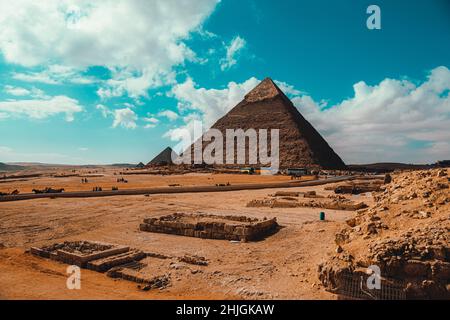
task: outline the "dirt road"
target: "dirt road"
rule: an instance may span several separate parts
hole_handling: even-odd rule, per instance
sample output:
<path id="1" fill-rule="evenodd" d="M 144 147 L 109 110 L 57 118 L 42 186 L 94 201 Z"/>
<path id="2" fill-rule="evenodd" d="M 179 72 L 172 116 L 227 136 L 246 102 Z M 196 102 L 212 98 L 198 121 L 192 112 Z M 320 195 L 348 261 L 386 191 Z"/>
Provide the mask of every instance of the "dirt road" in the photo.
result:
<path id="1" fill-rule="evenodd" d="M 79 191 L 55 193 L 31 194 L 33 193 L 15 195 L 13 196 L 4 196 L 0 197 L 0 202 L 4 202 L 50 198 L 84 198 L 138 195 L 145 195 L 187 193 L 222 192 L 276 188 L 289 188 L 305 186 L 315 186 L 344 181 L 355 178 L 351 176 L 339 176 L 326 179 L 321 179 L 306 181 L 296 181 L 280 182 L 244 184 L 231 185 L 221 184 L 222 185 L 194 186 L 184 187 L 180 185 L 175 185 L 172 187 L 148 188 L 142 189 L 130 189 L 111 191 Z"/>

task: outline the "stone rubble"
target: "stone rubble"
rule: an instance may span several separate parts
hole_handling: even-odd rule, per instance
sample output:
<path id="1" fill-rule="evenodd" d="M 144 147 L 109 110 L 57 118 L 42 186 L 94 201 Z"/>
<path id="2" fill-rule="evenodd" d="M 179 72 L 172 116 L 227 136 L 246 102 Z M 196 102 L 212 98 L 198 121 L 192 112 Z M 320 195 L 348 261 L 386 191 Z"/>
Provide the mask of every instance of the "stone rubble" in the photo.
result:
<path id="1" fill-rule="evenodd" d="M 281 208 L 295 208 L 302 207 L 319 208 L 335 210 L 349 210 L 351 211 L 365 208 L 368 206 L 363 202 L 356 202 L 348 199 L 342 196 L 336 195 L 330 196 L 326 198 L 323 196 L 318 194 L 314 191 L 303 192 L 303 200 L 289 196 L 284 196 L 280 197 L 280 192 L 274 195 L 270 195 L 263 199 L 254 199 L 247 203 L 247 207 L 258 207 Z"/>
<path id="2" fill-rule="evenodd" d="M 405 283 L 404 292 L 407 298 L 417 299 L 436 298 L 450 299 L 450 193 L 447 170 L 443 169 L 426 170 L 395 173 L 384 181 L 388 182 L 374 195 L 375 204 L 369 208 L 358 210 L 354 218 L 346 220 L 346 225 L 336 236 L 335 241 L 337 246 L 336 253 L 332 258 L 319 266 L 319 278 L 327 290 L 338 293 L 345 274 L 352 274 L 359 268 L 366 268 L 371 265 L 379 265 L 383 277 L 400 281 Z"/>

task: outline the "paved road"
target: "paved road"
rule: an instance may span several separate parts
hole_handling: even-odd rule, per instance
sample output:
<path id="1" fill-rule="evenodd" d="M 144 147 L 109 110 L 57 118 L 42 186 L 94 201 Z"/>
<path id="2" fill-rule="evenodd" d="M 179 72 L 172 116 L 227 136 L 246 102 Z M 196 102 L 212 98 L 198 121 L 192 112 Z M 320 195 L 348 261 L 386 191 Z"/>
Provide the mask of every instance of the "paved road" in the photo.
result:
<path id="1" fill-rule="evenodd" d="M 49 194 L 34 194 L 30 193 L 11 196 L 0 196 L 0 202 L 4 202 L 39 199 L 44 198 L 81 198 L 98 197 L 119 196 L 134 195 L 157 194 L 193 193 L 208 192 L 221 192 L 245 190 L 265 189 L 272 188 L 288 188 L 295 187 L 314 186 L 354 179 L 356 176 L 339 176 L 326 179 L 321 179 L 309 181 L 295 181 L 276 183 L 252 184 L 241 184 L 226 186 L 203 186 L 181 187 L 166 187 L 139 189 L 128 189 L 113 191 L 102 191 L 98 192 L 88 191 L 68 192 Z"/>

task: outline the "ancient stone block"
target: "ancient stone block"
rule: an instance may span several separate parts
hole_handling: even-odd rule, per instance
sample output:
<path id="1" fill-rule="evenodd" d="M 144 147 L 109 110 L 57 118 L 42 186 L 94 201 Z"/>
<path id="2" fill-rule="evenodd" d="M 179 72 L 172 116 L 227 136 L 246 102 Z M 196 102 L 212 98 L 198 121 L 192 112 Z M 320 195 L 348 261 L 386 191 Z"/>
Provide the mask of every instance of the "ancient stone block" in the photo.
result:
<path id="1" fill-rule="evenodd" d="M 71 242 L 67 241 L 63 243 L 58 243 L 40 248 L 32 248 L 31 253 L 39 256 L 48 258 L 65 263 L 75 265 L 82 267 L 85 267 L 88 262 L 91 261 L 122 253 L 129 251 L 129 247 L 103 243 L 92 241 L 73 241 Z"/>
<path id="2" fill-rule="evenodd" d="M 144 231 L 179 235 L 196 237 L 206 239 L 251 240 L 261 237 L 269 233 L 273 230 L 277 228 L 276 218 L 261 220 L 239 216 L 227 216 L 200 214 L 191 215 L 179 213 L 161 217 L 157 220 L 151 219 L 144 219 L 144 223 L 140 225 L 140 230 Z"/>
<path id="3" fill-rule="evenodd" d="M 87 268 L 96 271 L 100 272 L 104 272 L 114 267 L 143 259 L 146 256 L 144 252 L 137 250 L 134 250 L 120 254 L 111 256 L 104 258 L 91 261 L 87 263 Z"/>

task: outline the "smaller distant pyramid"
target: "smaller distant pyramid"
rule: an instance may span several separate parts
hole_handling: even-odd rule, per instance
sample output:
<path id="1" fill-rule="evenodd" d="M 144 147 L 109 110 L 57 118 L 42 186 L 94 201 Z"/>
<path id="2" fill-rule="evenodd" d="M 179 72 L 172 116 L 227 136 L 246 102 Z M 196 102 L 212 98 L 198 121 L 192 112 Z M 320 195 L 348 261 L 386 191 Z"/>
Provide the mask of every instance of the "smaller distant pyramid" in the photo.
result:
<path id="1" fill-rule="evenodd" d="M 174 154 L 174 158 L 179 157 L 171 147 L 168 147 L 165 149 L 147 164 L 147 166 L 161 166 L 172 165 L 174 164 L 172 160 L 172 154 Z"/>
<path id="2" fill-rule="evenodd" d="M 141 162 L 138 164 L 137 164 L 136 168 L 140 169 L 145 168 L 145 164 Z"/>

